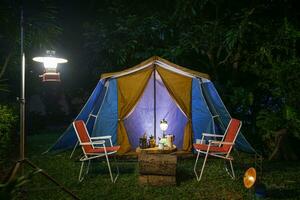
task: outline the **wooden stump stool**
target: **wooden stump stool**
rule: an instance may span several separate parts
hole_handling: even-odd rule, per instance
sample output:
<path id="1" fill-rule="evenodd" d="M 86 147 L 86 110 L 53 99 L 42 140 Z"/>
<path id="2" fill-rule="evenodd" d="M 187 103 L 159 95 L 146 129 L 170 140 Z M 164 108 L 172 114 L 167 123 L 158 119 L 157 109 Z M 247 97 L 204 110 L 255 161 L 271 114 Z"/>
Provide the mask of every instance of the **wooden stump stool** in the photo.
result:
<path id="1" fill-rule="evenodd" d="M 176 155 L 166 154 L 156 154 L 146 153 L 142 153 L 138 155 L 139 175 L 139 183 L 142 185 L 164 186 L 168 185 L 176 185 L 176 175 L 177 157 Z"/>

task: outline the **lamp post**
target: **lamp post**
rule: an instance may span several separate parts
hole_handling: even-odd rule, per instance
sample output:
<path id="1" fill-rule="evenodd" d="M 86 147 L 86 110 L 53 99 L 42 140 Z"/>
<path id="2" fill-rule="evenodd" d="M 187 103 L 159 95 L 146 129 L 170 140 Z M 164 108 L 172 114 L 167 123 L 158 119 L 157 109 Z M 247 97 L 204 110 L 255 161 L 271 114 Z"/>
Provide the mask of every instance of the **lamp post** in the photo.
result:
<path id="1" fill-rule="evenodd" d="M 23 11 L 21 11 L 21 56 L 22 54 L 21 61 L 21 97 L 19 98 L 20 104 L 20 158 L 22 161 L 25 157 L 25 82 L 25 54 L 23 48 L 24 33 L 23 32 Z M 56 71 L 57 69 L 57 65 L 60 63 L 64 63 L 68 62 L 66 59 L 60 58 L 55 57 L 55 51 L 51 51 L 47 50 L 47 56 L 43 57 L 34 57 L 33 59 L 34 61 L 43 63 L 45 68 L 45 73 L 42 75 L 43 81 L 60 81 L 60 74 Z"/>
<path id="2" fill-rule="evenodd" d="M 62 190 L 67 193 L 75 199 L 79 199 L 78 197 L 48 174 L 43 170 L 30 161 L 25 156 L 25 82 L 26 84 L 25 75 L 25 62 L 24 43 L 24 39 L 23 22 L 24 24 L 23 15 L 23 9 L 21 6 L 20 27 L 20 38 L 21 60 L 21 91 L 19 100 L 20 104 L 20 159 L 16 163 L 13 168 L 7 180 L 7 184 L 13 181 L 19 169 L 21 169 L 23 175 L 23 165 L 28 164 L 32 168 L 36 169 L 35 173 L 40 173 L 56 185 Z M 34 57 L 34 61 L 45 63 L 44 64 L 46 72 L 50 69 L 51 73 L 55 73 L 59 75 L 56 71 L 57 63 L 66 63 L 68 60 L 60 58 L 45 56 L 47 57 Z M 52 53 L 53 55 L 53 50 Z"/>

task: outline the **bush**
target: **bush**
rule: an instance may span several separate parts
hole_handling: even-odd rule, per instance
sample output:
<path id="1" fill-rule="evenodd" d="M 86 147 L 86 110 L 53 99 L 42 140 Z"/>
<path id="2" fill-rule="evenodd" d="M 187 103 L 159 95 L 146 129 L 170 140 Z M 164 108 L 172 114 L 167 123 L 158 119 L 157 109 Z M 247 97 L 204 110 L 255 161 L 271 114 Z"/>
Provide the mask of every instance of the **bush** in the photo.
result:
<path id="1" fill-rule="evenodd" d="M 16 127 L 17 117 L 12 108 L 10 108 L 7 106 L 0 105 L 0 163 L 5 160 L 6 160 L 8 156 L 9 148 L 11 145 L 12 140 L 14 131 Z"/>

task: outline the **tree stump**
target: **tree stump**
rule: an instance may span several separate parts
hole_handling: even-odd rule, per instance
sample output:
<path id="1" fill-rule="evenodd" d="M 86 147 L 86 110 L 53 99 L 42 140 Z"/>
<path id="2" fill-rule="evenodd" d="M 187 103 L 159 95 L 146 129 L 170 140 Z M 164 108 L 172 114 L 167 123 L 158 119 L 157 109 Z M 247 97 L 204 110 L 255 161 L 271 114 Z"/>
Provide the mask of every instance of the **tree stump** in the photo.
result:
<path id="1" fill-rule="evenodd" d="M 176 185 L 176 175 L 177 157 L 176 155 L 164 154 L 155 154 L 141 153 L 138 158 L 139 172 L 140 176 L 139 177 L 139 183 L 142 185 L 165 186 L 163 185 Z"/>

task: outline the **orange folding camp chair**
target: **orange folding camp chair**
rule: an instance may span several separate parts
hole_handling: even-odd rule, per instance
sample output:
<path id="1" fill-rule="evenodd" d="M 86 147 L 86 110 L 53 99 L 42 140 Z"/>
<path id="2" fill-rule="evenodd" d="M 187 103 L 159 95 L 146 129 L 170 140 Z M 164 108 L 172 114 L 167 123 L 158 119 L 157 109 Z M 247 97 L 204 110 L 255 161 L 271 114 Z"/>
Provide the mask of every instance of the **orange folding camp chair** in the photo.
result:
<path id="1" fill-rule="evenodd" d="M 235 119 L 232 118 L 229 123 L 224 135 L 211 134 L 205 133 L 202 134 L 201 144 L 193 144 L 194 149 L 197 151 L 197 156 L 194 167 L 194 172 L 196 176 L 197 181 L 200 181 L 202 176 L 203 172 L 207 159 L 208 155 L 224 159 L 230 163 L 231 171 L 231 175 L 229 172 L 226 167 L 226 169 L 228 173 L 231 177 L 233 179 L 235 178 L 235 174 L 233 168 L 232 162 L 233 158 L 230 154 L 236 140 L 238 134 L 243 123 L 239 120 Z M 199 176 L 196 170 L 199 157 L 201 153 L 206 155 L 205 156 L 200 174 Z M 205 144 L 205 138 L 208 138 L 206 137 L 213 138 L 221 138 L 221 140 L 208 140 L 208 144 Z"/>
<path id="2" fill-rule="evenodd" d="M 108 155 L 114 154 L 119 150 L 120 146 L 113 146 L 111 138 L 111 136 L 90 137 L 84 121 L 80 120 L 78 120 L 73 122 L 73 126 L 75 130 L 79 143 L 79 145 L 81 145 L 83 153 L 84 153 L 83 157 L 80 158 L 81 163 L 82 161 L 80 172 L 78 178 L 79 182 L 80 182 L 84 179 L 84 175 L 85 175 L 88 174 L 90 162 L 93 159 L 105 156 L 106 157 L 107 165 L 109 170 L 110 176 L 112 182 L 115 183 L 119 175 L 119 170 L 117 165 L 117 176 L 113 177 L 111 169 Z M 86 161 L 88 161 L 88 166 L 87 166 L 85 174 L 83 175 L 82 173 L 85 162 Z M 106 145 L 107 141 L 109 141 L 109 145 Z"/>

